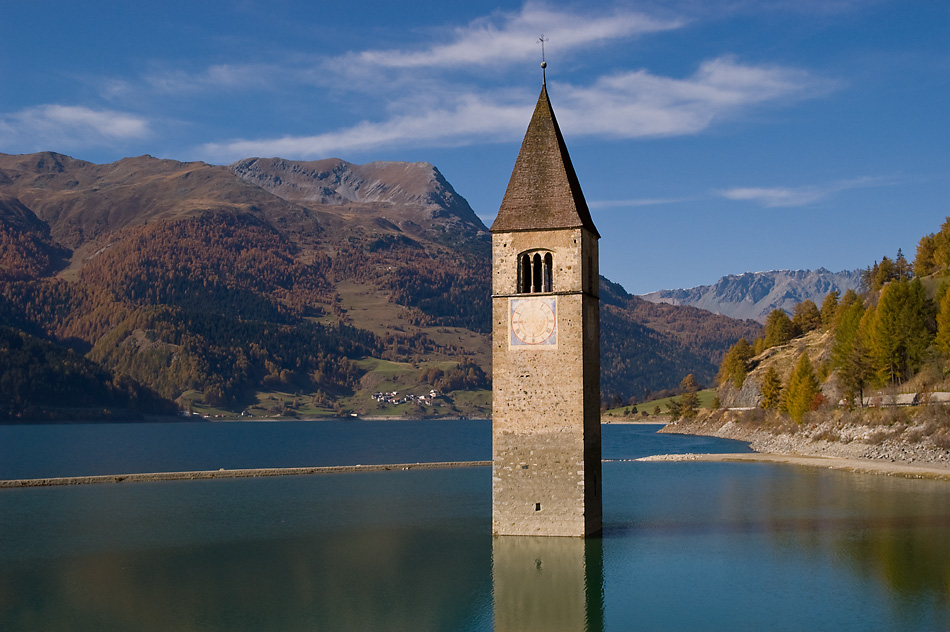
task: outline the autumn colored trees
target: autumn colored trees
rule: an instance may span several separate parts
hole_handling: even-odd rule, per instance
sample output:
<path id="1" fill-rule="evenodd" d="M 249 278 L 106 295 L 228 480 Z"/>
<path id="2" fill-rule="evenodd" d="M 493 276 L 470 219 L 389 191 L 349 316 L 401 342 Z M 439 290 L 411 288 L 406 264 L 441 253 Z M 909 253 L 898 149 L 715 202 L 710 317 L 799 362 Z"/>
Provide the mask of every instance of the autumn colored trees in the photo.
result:
<path id="1" fill-rule="evenodd" d="M 925 352 L 933 341 L 932 316 L 932 302 L 927 298 L 920 280 L 909 282 L 904 280 L 892 281 L 883 287 L 866 334 L 869 338 L 872 356 L 881 382 L 898 384 L 904 381 L 917 371 L 923 362 Z"/>
<path id="2" fill-rule="evenodd" d="M 692 373 L 687 375 L 680 383 L 680 388 L 682 395 L 678 398 L 671 398 L 666 404 L 669 414 L 674 418 L 682 417 L 688 419 L 694 418 L 698 413 L 700 402 L 698 394 L 699 387 Z M 656 408 L 654 414 L 659 414 Z"/>
<path id="3" fill-rule="evenodd" d="M 832 362 L 837 372 L 837 379 L 849 401 L 862 400 L 864 390 L 874 375 L 868 333 L 872 312 L 868 312 L 867 317 L 864 302 L 852 292 L 851 297 L 847 294 L 839 309 L 835 320 L 836 326 L 832 347 Z"/>
<path id="4" fill-rule="evenodd" d="M 938 232 L 926 235 L 919 241 L 913 268 L 914 274 L 920 277 L 931 275 L 937 273 L 946 273 L 950 268 L 950 216 L 944 222 Z"/>
<path id="5" fill-rule="evenodd" d="M 899 250 L 894 260 L 884 257 L 863 273 L 864 291 L 860 295 L 851 289 L 842 296 L 837 292 L 829 292 L 819 309 L 813 301 L 803 301 L 794 307 L 792 317 L 777 309 L 768 315 L 763 337 L 750 346 L 744 339 L 730 349 L 720 366 L 719 383 L 740 388 L 760 353 L 771 347 L 793 343 L 797 337 L 814 330 L 825 331 L 830 339 L 820 354 L 824 359 L 816 366 L 802 346 L 794 367 L 783 379 L 773 363 L 761 374 L 761 408 L 786 411 L 795 421 L 801 421 L 805 413 L 821 404 L 821 382 L 826 379 L 835 380 L 846 402 L 861 404 L 867 389 L 904 384 L 927 366 L 950 361 L 950 290 L 950 228 L 949 217 L 939 233 L 923 236 L 918 246 L 916 260 L 910 265 Z M 920 278 L 929 274 L 926 285 Z M 942 374 L 939 367 L 933 374 Z"/>
<path id="6" fill-rule="evenodd" d="M 727 381 L 731 382 L 737 389 L 741 387 L 745 379 L 748 369 L 748 363 L 754 355 L 753 350 L 745 338 L 741 338 L 726 353 L 721 364 L 717 380 L 720 383 Z"/>
<path id="7" fill-rule="evenodd" d="M 781 380 L 774 366 L 770 366 L 764 376 L 761 389 L 762 397 L 762 408 L 769 410 L 779 410 L 782 404 L 782 391 L 783 389 Z"/>
<path id="8" fill-rule="evenodd" d="M 820 396 L 820 385 L 808 355 L 804 352 L 800 354 L 799 359 L 790 377 L 784 393 L 784 407 L 793 420 L 800 423 L 805 413 L 818 407 L 821 401 L 817 401 Z"/>

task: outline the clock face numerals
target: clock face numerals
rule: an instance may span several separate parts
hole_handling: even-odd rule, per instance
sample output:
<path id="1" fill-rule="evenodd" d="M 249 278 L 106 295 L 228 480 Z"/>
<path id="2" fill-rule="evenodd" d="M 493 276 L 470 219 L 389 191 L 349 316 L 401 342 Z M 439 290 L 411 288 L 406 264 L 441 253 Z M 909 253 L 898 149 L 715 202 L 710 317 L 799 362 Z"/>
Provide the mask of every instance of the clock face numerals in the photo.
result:
<path id="1" fill-rule="evenodd" d="M 557 342 L 556 327 L 557 320 L 556 313 L 557 306 L 556 297 L 539 297 L 535 298 L 510 299 L 510 346 L 555 347 Z"/>

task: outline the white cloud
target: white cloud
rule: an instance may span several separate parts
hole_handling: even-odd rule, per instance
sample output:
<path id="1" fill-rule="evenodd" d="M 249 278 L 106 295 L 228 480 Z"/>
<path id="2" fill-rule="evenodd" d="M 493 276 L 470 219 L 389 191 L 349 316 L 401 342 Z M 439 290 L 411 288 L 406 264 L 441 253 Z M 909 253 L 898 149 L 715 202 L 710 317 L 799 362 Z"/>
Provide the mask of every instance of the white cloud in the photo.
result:
<path id="1" fill-rule="evenodd" d="M 0 114 L 0 141 L 6 146 L 12 146 L 18 150 L 33 151 L 40 149 L 96 145 L 108 145 L 124 141 L 141 139 L 149 136 L 151 132 L 148 120 L 135 115 L 112 110 L 96 110 L 81 106 L 48 104 L 27 108 L 14 113 Z"/>
<path id="2" fill-rule="evenodd" d="M 681 79 L 657 76 L 643 70 L 601 77 L 587 87 L 558 82 L 553 98 L 562 129 L 571 137 L 590 135 L 609 138 L 631 138 L 681 135 L 700 132 L 718 120 L 733 116 L 748 108 L 774 102 L 783 104 L 818 94 L 830 85 L 800 69 L 773 66 L 751 66 L 728 57 L 705 61 L 692 76 Z M 402 144 L 452 145 L 517 139 L 523 132 L 533 104 L 533 95 L 504 93 L 454 94 L 447 89 L 444 93 L 427 92 L 425 98 L 396 99 L 388 105 L 393 114 L 386 120 L 375 122 L 365 121 L 351 127 L 315 135 L 210 143 L 201 150 L 210 159 L 232 160 L 252 155 L 309 157 Z"/>
<path id="3" fill-rule="evenodd" d="M 599 44 L 607 41 L 679 28 L 684 21 L 676 19 L 661 19 L 630 11 L 619 11 L 609 14 L 593 15 L 588 11 L 576 13 L 551 9 L 539 4 L 527 3 L 518 14 L 501 14 L 476 20 L 465 27 L 455 29 L 449 42 L 414 51 L 394 50 L 369 50 L 350 56 L 350 61 L 372 66 L 397 68 L 486 66 L 506 62 L 518 62 L 539 57 L 541 52 L 537 40 L 542 33 L 559 55 L 581 47 Z"/>
<path id="4" fill-rule="evenodd" d="M 407 145 L 455 145 L 474 141 L 483 142 L 509 138 L 522 131 L 531 110 L 530 104 L 517 104 L 493 103 L 475 95 L 465 95 L 450 109 L 429 109 L 410 115 L 395 116 L 384 122 L 363 122 L 348 128 L 310 136 L 286 136 L 279 138 L 255 140 L 237 140 L 224 143 L 207 143 L 200 149 L 203 154 L 214 160 L 233 160 L 249 156 L 274 156 L 308 158 L 321 157 L 340 152 L 364 150 L 400 144 Z"/>
<path id="5" fill-rule="evenodd" d="M 181 70 L 160 70 L 151 72 L 144 77 L 144 81 L 153 89 L 159 92 L 172 94 L 213 90 L 249 90 L 264 87 L 270 84 L 273 78 L 283 75 L 286 71 L 275 65 L 265 64 L 219 64 L 209 66 L 201 72 L 191 73 Z"/>
<path id="6" fill-rule="evenodd" d="M 892 180 L 882 178 L 866 177 L 861 177 L 820 185 L 809 185 L 797 187 L 738 187 L 715 192 L 729 200 L 754 202 L 766 207 L 793 207 L 806 206 L 822 200 L 844 191 L 892 184 Z"/>
<path id="7" fill-rule="evenodd" d="M 741 63 L 731 56 L 704 61 L 692 76 L 682 79 L 658 76 L 642 70 L 628 72 L 602 77 L 589 87 L 565 87 L 566 99 L 559 99 L 558 118 L 575 132 L 605 136 L 634 137 L 679 135 L 700 132 L 717 120 L 729 117 L 750 107 L 766 103 L 812 97 L 831 88 L 831 83 L 814 77 L 804 70 L 778 66 L 754 66 Z"/>
<path id="8" fill-rule="evenodd" d="M 600 209 L 623 208 L 664 205 L 695 201 L 697 197 L 681 197 L 679 198 L 642 198 L 622 200 L 588 200 L 588 206 L 592 209 Z"/>
<path id="9" fill-rule="evenodd" d="M 550 41 L 550 49 L 565 57 L 574 50 L 634 36 L 680 28 L 685 22 L 680 19 L 663 19 L 629 11 L 618 11 L 593 15 L 589 11 L 575 13 L 528 2 L 518 13 L 499 13 L 478 19 L 463 27 L 445 30 L 444 42 L 423 48 L 356 51 L 335 57 L 321 58 L 300 54 L 270 62 L 217 64 L 196 72 L 179 69 L 159 68 L 148 73 L 141 78 L 149 89 L 164 94 L 181 94 L 220 90 L 242 91 L 291 85 L 320 85 L 336 90 L 369 91 L 377 95 L 382 91 L 400 90 L 424 81 L 417 71 L 423 68 L 441 71 L 463 72 L 469 67 L 486 67 L 495 69 L 504 64 L 540 59 L 539 35 Z"/>

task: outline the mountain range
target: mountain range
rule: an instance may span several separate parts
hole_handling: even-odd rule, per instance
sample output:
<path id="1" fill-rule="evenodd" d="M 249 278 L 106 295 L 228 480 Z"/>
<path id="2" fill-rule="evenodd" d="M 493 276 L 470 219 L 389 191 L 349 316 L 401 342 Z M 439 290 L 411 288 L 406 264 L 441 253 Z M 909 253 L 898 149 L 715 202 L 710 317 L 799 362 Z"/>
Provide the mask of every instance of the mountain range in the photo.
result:
<path id="1" fill-rule="evenodd" d="M 693 306 L 718 314 L 740 319 L 752 319 L 763 323 L 770 312 L 778 308 L 790 314 L 794 306 L 804 300 L 811 300 L 820 306 L 825 296 L 832 291 L 837 291 L 842 295 L 849 289 L 858 290 L 861 284 L 862 270 L 832 272 L 823 268 L 815 270 L 779 270 L 763 272 L 748 272 L 738 275 L 723 276 L 716 284 L 683 289 L 663 290 L 640 295 L 644 299 L 650 302 Z"/>
<path id="2" fill-rule="evenodd" d="M 88 402 L 65 401 L 58 393 L 109 392 L 104 409 L 159 410 L 170 400 L 185 408 L 265 414 L 324 414 L 487 415 L 490 409 L 490 234 L 462 196 L 428 163 L 376 162 L 358 166 L 335 158 L 308 162 L 253 157 L 225 167 L 142 156 L 100 165 L 45 151 L 28 155 L 0 155 L 0 341 L 3 377 L 0 381 L 0 418 L 52 418 L 98 414 Z M 723 353 L 739 338 L 758 335 L 760 326 L 695 309 L 647 302 L 602 278 L 602 387 L 606 395 L 625 400 L 676 386 L 687 372 L 709 384 Z M 30 375 L 48 375 L 58 367 L 81 367 L 59 378 L 70 382 L 70 389 L 24 390 Z M 400 391 L 399 404 L 375 395 Z M 440 392 L 435 401 L 418 395 Z"/>

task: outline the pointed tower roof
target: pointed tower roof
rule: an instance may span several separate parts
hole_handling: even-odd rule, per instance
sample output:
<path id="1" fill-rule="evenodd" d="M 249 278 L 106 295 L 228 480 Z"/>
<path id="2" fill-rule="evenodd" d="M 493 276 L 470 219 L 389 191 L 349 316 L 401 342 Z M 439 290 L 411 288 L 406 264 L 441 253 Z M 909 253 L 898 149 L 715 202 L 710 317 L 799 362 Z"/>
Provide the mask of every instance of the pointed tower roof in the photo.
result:
<path id="1" fill-rule="evenodd" d="M 530 122 L 498 214 L 491 228 L 492 232 L 571 228 L 584 227 L 599 238 L 556 120 L 546 89 L 544 84 Z"/>

